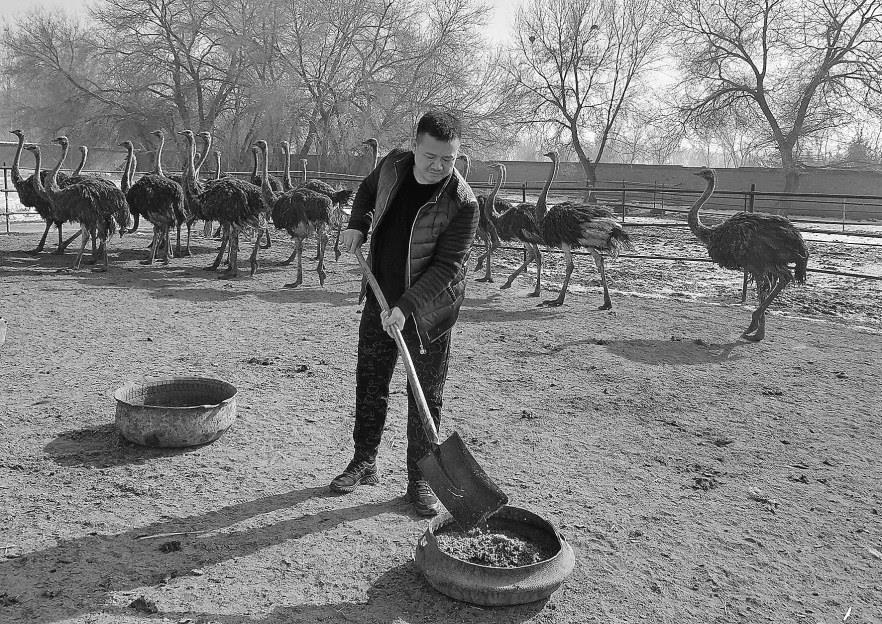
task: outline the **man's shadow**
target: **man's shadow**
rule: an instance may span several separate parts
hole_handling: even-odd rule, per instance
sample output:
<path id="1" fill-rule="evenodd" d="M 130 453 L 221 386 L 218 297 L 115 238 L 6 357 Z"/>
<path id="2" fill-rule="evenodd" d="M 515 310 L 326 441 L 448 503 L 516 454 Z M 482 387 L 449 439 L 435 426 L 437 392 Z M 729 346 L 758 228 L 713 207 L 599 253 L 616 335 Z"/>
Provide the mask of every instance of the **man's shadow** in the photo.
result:
<path id="1" fill-rule="evenodd" d="M 505 624 L 522 622 L 532 618 L 544 608 L 547 600 L 512 606 L 491 608 L 474 606 L 467 603 L 455 601 L 432 588 L 412 561 L 391 567 L 377 578 L 367 590 L 366 600 L 362 602 L 343 602 L 324 604 L 302 604 L 277 606 L 263 618 L 257 619 L 253 616 L 207 613 L 159 611 L 156 615 L 166 621 L 188 621 L 217 624 L 314 624 L 318 622 L 338 623 L 390 624 L 403 621 L 473 622 Z M 120 616 L 131 614 L 131 610 L 116 608 Z"/>
<path id="2" fill-rule="evenodd" d="M 56 546 L 15 558 L 0 561 L 0 585 L 4 599 L 0 604 L 0 621 L 7 623 L 45 624 L 89 612 L 109 601 L 111 593 L 162 583 L 170 577 L 183 576 L 193 570 L 254 553 L 266 548 L 314 533 L 326 531 L 337 525 L 371 517 L 383 513 L 407 514 L 407 509 L 399 499 L 327 510 L 277 522 L 273 524 L 229 532 L 219 532 L 245 520 L 279 510 L 292 508 L 314 497 L 337 497 L 324 487 L 312 487 L 225 507 L 216 511 L 142 526 L 118 535 L 90 535 L 61 542 Z M 172 539 L 181 542 L 180 550 L 161 552 L 158 546 Z M 184 532 L 190 534 L 154 539 L 143 537 Z"/>

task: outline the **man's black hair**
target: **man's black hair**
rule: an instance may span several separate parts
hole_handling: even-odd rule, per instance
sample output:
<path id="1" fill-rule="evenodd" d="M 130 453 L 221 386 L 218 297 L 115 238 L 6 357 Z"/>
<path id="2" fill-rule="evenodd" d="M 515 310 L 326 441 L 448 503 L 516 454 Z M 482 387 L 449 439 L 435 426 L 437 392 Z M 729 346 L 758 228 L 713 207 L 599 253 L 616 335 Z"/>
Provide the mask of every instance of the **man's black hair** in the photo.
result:
<path id="1" fill-rule="evenodd" d="M 418 140 L 422 134 L 428 134 L 439 140 L 449 142 L 455 139 L 461 140 L 462 130 L 462 124 L 459 118 L 449 112 L 440 110 L 430 110 L 422 116 L 418 123 L 416 135 Z"/>

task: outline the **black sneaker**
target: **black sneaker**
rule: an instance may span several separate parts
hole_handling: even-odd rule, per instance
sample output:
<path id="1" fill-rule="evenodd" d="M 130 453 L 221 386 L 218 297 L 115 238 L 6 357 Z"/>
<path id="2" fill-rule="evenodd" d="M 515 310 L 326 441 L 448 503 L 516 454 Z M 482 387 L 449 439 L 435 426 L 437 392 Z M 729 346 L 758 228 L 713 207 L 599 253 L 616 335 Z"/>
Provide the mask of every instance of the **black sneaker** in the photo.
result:
<path id="1" fill-rule="evenodd" d="M 342 473 L 335 478 L 330 484 L 330 489 L 335 492 L 346 493 L 352 492 L 360 485 L 376 485 L 379 481 L 377 475 L 377 471 L 375 462 L 371 462 L 353 459 Z"/>
<path id="2" fill-rule="evenodd" d="M 423 480 L 415 480 L 409 482 L 406 494 L 407 499 L 413 504 L 415 510 L 419 515 L 426 516 L 435 516 L 440 512 L 441 506 L 440 502 L 433 492 L 427 481 Z"/>

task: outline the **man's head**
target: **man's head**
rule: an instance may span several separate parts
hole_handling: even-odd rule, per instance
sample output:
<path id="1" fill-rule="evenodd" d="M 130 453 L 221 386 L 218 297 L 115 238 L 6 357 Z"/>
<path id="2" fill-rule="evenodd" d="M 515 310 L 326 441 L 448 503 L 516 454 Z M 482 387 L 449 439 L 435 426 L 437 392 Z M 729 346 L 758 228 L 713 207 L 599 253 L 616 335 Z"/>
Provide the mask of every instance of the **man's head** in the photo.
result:
<path id="1" fill-rule="evenodd" d="M 453 170 L 460 146 L 462 128 L 460 120 L 451 113 L 443 111 L 428 111 L 418 122 L 414 152 L 415 158 L 414 175 L 417 181 L 422 184 L 433 184 L 439 182 L 448 176 Z"/>

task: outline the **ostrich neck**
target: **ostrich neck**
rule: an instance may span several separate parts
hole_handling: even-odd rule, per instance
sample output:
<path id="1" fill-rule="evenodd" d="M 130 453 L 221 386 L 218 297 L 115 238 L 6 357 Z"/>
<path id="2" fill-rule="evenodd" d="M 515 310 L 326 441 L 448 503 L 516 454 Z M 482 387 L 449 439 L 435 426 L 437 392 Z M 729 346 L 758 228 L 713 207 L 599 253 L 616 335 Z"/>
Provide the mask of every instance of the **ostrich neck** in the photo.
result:
<path id="1" fill-rule="evenodd" d="M 307 171 L 308 161 L 304 159 L 301 162 L 303 169 L 302 183 L 306 183 L 307 181 Z"/>
<path id="2" fill-rule="evenodd" d="M 40 174 L 41 172 L 41 153 L 38 151 L 34 151 L 35 162 L 34 169 L 34 184 L 39 193 L 43 194 L 49 192 L 44 186 L 42 182 Z"/>
<path id="3" fill-rule="evenodd" d="M 252 149 L 253 165 L 251 177 L 253 178 L 257 176 L 258 168 L 258 158 L 256 150 Z"/>
<path id="4" fill-rule="evenodd" d="M 77 167 L 72 174 L 74 176 L 79 175 L 82 171 L 85 165 L 87 159 L 88 153 L 87 147 L 83 146 L 81 150 L 81 158 L 80 162 Z"/>
<path id="5" fill-rule="evenodd" d="M 498 217 L 495 210 L 495 203 L 497 195 L 505 179 L 505 173 L 501 171 L 497 174 L 497 179 L 495 182 L 493 187 L 485 200 L 484 209 L 485 217 L 490 221 L 495 221 Z"/>
<path id="6" fill-rule="evenodd" d="M 23 134 L 18 137 L 18 143 L 12 166 L 12 172 L 11 172 L 13 183 L 20 181 L 22 180 L 19 167 L 21 154 L 23 150 L 24 138 Z"/>
<path id="7" fill-rule="evenodd" d="M 48 190 L 55 191 L 59 190 L 57 182 L 57 175 L 67 157 L 69 149 L 69 144 L 62 144 L 62 153 L 59 160 L 48 179 Z"/>
<path id="8" fill-rule="evenodd" d="M 134 148 L 132 148 L 131 163 L 128 170 L 127 180 L 129 189 L 133 185 L 134 181 L 134 175 L 136 171 L 137 167 L 137 159 L 134 153 Z"/>
<path id="9" fill-rule="evenodd" d="M 220 152 L 215 152 L 215 159 L 216 165 L 215 180 L 219 180 L 221 177 L 221 157 Z"/>
<path id="10" fill-rule="evenodd" d="M 269 206 L 273 206 L 276 196 L 272 189 L 269 179 L 267 151 L 263 146 L 260 147 L 263 158 L 263 168 L 262 166 L 263 177 L 261 187 L 261 191 L 265 201 Z"/>
<path id="11" fill-rule="evenodd" d="M 470 159 L 467 155 L 464 159 L 464 163 L 462 176 L 464 180 L 467 180 L 468 178 L 469 173 L 470 169 Z"/>
<path id="12" fill-rule="evenodd" d="M 159 145 L 156 152 L 156 161 L 153 173 L 156 175 L 163 176 L 162 163 L 162 154 L 164 146 L 165 140 L 164 135 L 161 135 Z"/>
<path id="13" fill-rule="evenodd" d="M 127 154 L 121 178 L 121 191 L 125 194 L 131 186 L 131 177 L 130 173 L 131 169 L 134 150 L 133 146 L 127 149 Z"/>
<path id="14" fill-rule="evenodd" d="M 284 165 L 283 176 L 284 182 L 287 188 L 290 188 L 292 185 L 290 174 L 290 147 L 287 145 L 283 145 L 283 151 L 285 160 Z"/>
<path id="15" fill-rule="evenodd" d="M 559 162 L 557 158 L 553 158 L 548 176 L 537 200 L 535 208 L 535 214 L 537 222 L 541 222 L 547 212 L 547 199 L 550 188 L 553 181 L 556 176 L 559 166 Z"/>
<path id="16" fill-rule="evenodd" d="M 199 162 L 195 167 L 196 176 L 201 172 L 201 168 L 207 159 L 209 154 L 212 143 L 212 138 L 210 135 L 204 138 L 204 146 L 203 155 L 201 155 Z"/>
<path id="17" fill-rule="evenodd" d="M 688 222 L 690 229 L 693 233 L 701 242 L 706 243 L 710 235 L 714 228 L 706 226 L 701 222 L 699 215 L 699 210 L 710 197 L 714 191 L 715 185 L 715 180 L 711 178 L 708 182 L 705 190 L 692 206 L 688 214 Z"/>
<path id="18" fill-rule="evenodd" d="M 373 165 L 373 169 L 376 169 L 377 165 L 378 165 L 379 157 L 378 145 L 372 145 L 371 147 L 372 149 L 374 161 Z"/>

